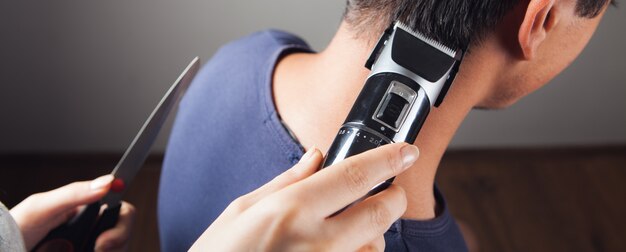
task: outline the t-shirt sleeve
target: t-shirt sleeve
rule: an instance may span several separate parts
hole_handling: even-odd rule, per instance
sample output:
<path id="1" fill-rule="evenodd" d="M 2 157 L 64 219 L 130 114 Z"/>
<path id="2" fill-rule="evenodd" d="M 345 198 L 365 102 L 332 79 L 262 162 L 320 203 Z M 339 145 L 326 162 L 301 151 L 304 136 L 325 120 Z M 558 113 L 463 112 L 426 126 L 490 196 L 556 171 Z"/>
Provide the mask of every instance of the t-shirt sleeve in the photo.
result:
<path id="1" fill-rule="evenodd" d="M 10 251 L 19 252 L 26 251 L 21 233 L 15 221 L 10 214 L 7 208 L 0 201 L 0 251 Z"/>
<path id="2" fill-rule="evenodd" d="M 385 234 L 386 246 L 385 251 L 426 251 L 430 252 L 447 251 L 467 251 L 466 245 L 457 224 L 451 215 L 442 194 L 435 185 L 435 198 L 441 209 L 440 214 L 434 219 L 426 221 L 421 221 L 405 219 L 401 219 L 395 222 Z"/>

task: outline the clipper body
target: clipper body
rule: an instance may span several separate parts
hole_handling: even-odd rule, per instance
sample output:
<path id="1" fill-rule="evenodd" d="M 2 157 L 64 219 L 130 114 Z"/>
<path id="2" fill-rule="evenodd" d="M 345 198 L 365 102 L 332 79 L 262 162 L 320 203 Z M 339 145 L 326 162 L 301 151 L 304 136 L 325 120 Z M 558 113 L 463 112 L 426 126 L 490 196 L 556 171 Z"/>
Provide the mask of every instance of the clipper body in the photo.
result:
<path id="1" fill-rule="evenodd" d="M 459 50 L 452 50 L 417 33 L 413 32 L 405 26 L 398 22 L 393 27 L 386 30 L 366 63 L 366 67 L 371 69 L 370 75 L 344 123 L 341 127 L 326 156 L 322 168 L 328 167 L 349 157 L 383 145 L 402 141 L 410 143 L 414 142 L 432 107 L 439 106 L 453 81 L 462 59 L 463 52 Z M 387 188 L 393 182 L 392 178 L 372 188 L 365 197 L 375 194 Z"/>

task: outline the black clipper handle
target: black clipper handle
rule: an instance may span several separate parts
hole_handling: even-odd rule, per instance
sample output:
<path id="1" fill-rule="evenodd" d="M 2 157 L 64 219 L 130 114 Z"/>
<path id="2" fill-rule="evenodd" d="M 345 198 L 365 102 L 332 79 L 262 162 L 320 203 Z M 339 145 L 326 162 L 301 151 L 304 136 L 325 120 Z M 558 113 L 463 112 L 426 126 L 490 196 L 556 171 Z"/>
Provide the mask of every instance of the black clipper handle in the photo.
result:
<path id="1" fill-rule="evenodd" d="M 426 118 L 430 111 L 430 101 L 421 86 L 409 78 L 395 73 L 380 73 L 368 78 L 360 94 L 354 104 L 346 120 L 336 136 L 325 157 L 322 169 L 335 164 L 351 156 L 359 154 L 386 144 L 401 142 L 413 143 Z M 395 178 L 391 178 L 372 188 L 368 194 L 364 195 L 363 199 L 375 194 L 389 187 Z"/>
<path id="2" fill-rule="evenodd" d="M 329 150 L 325 158 L 322 168 L 325 168 L 341 161 L 351 156 L 357 155 L 380 146 L 392 143 L 387 139 L 368 129 L 355 125 L 345 124 L 340 130 Z M 353 203 L 351 205 L 380 192 L 388 188 L 396 177 L 393 177 L 377 185 L 360 199 Z M 338 212 L 334 214 L 340 213 L 343 209 Z"/>

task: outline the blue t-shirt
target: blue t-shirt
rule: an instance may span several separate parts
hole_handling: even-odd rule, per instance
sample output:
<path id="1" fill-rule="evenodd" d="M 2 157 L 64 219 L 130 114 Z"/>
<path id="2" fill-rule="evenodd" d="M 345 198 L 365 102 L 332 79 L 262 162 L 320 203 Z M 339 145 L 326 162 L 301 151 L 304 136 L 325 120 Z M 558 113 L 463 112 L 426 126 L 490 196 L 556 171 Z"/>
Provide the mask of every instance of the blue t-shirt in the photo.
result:
<path id="1" fill-rule="evenodd" d="M 270 30 L 257 33 L 230 43 L 220 49 L 198 74 L 181 102 L 173 130 L 167 147 L 159 190 L 158 217 L 162 251 L 186 251 L 204 231 L 234 199 L 263 185 L 295 164 L 303 154 L 302 148 L 282 124 L 273 102 L 272 87 L 272 76 L 277 61 L 287 54 L 294 52 L 312 52 L 307 44 L 298 37 L 284 32 Z M 398 220 L 385 235 L 387 251 L 466 251 L 462 237 L 441 196 L 437 190 L 436 197 L 443 210 L 436 219 L 428 221 Z"/>

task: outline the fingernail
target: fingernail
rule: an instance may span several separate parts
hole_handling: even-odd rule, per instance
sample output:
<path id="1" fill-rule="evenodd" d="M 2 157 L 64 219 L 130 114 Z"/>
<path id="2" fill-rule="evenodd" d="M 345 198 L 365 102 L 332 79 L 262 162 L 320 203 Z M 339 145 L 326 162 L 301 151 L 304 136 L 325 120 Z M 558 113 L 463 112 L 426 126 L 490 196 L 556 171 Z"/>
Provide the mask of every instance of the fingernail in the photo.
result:
<path id="1" fill-rule="evenodd" d="M 419 149 L 415 146 L 410 144 L 401 148 L 401 152 L 403 165 L 403 169 L 407 169 L 413 165 L 415 163 L 419 156 Z"/>
<path id="2" fill-rule="evenodd" d="M 300 163 L 305 162 L 311 159 L 311 158 L 316 151 L 318 149 L 315 147 L 311 147 L 301 158 L 299 162 Z"/>
<path id="3" fill-rule="evenodd" d="M 92 190 L 96 190 L 101 189 L 110 184 L 114 179 L 113 175 L 108 174 L 110 175 L 105 175 L 100 177 L 96 179 L 91 182 L 90 187 Z"/>

